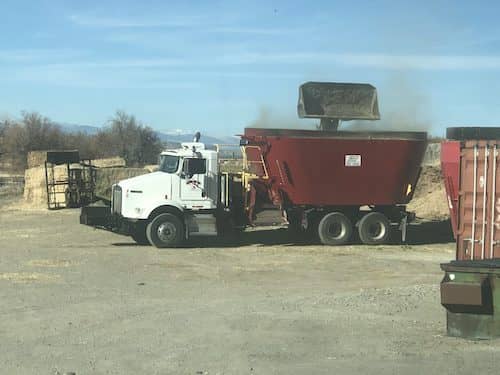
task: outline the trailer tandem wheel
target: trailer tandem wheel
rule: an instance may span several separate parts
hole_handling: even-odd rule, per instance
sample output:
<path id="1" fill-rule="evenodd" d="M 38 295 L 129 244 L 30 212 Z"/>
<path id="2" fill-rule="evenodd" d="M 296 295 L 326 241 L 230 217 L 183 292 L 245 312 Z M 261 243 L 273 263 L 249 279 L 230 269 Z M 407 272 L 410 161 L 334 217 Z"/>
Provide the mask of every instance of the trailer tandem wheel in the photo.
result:
<path id="1" fill-rule="evenodd" d="M 146 229 L 146 234 L 148 239 L 151 244 L 158 248 L 178 247 L 182 244 L 184 236 L 183 224 L 177 216 L 169 213 L 164 213 L 155 217 L 148 225 Z"/>
<path id="2" fill-rule="evenodd" d="M 388 242 L 390 238 L 391 230 L 391 226 L 389 221 L 387 217 L 383 214 L 379 212 L 370 212 L 362 217 L 358 225 L 358 231 L 361 241 L 365 244 L 373 245 L 384 244 Z"/>
<path id="3" fill-rule="evenodd" d="M 353 227 L 351 220 L 344 214 L 340 212 L 332 212 L 325 215 L 320 221 L 318 227 L 318 233 L 320 240 L 323 244 L 330 245 L 341 245 L 346 243 L 351 238 Z"/>

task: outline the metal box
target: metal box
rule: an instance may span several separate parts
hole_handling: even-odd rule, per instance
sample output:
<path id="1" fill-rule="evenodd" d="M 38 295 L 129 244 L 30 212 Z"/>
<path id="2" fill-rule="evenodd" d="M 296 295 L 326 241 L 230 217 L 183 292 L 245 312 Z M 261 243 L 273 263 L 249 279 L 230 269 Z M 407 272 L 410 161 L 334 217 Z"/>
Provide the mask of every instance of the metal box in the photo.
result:
<path id="1" fill-rule="evenodd" d="M 441 304 L 447 309 L 447 333 L 451 336 L 475 339 L 487 339 L 500 337 L 500 286 L 499 282 L 500 274 L 500 260 L 476 260 L 472 261 L 454 261 L 441 265 L 441 269 L 446 272 L 441 284 Z"/>

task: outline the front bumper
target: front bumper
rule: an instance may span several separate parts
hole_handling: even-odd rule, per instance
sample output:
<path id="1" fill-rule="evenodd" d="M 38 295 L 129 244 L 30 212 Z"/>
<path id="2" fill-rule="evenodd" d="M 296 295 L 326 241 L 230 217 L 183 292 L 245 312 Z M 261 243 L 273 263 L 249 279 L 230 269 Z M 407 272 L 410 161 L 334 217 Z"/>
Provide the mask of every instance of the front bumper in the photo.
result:
<path id="1" fill-rule="evenodd" d="M 130 235 L 142 221 L 125 218 L 119 214 L 111 212 L 111 203 L 108 201 L 102 201 L 95 204 L 82 207 L 80 215 L 80 224 L 90 226 L 97 229 L 101 229 L 124 235 Z"/>
<path id="2" fill-rule="evenodd" d="M 111 212 L 110 206 L 106 205 L 89 205 L 81 208 L 80 219 L 80 224 L 106 229 L 113 230 L 111 229 L 114 225 L 116 220 L 115 219 Z"/>

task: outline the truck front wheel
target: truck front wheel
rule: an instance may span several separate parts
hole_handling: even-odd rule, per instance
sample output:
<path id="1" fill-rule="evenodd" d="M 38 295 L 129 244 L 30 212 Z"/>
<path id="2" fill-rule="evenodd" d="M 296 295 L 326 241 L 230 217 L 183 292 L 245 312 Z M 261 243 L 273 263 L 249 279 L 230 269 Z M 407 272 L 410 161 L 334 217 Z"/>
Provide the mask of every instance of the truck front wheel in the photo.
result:
<path id="1" fill-rule="evenodd" d="M 324 216 L 319 223 L 318 228 L 318 232 L 320 240 L 323 244 L 328 245 L 341 245 L 346 243 L 350 238 L 352 234 L 352 224 L 347 216 L 340 212 L 333 212 Z"/>
<path id="2" fill-rule="evenodd" d="M 158 248 L 177 247 L 182 244 L 184 236 L 183 229 L 183 225 L 180 219 L 174 215 L 169 213 L 165 213 L 157 216 L 149 223 L 146 229 L 146 234 L 149 241 L 152 245 Z"/>

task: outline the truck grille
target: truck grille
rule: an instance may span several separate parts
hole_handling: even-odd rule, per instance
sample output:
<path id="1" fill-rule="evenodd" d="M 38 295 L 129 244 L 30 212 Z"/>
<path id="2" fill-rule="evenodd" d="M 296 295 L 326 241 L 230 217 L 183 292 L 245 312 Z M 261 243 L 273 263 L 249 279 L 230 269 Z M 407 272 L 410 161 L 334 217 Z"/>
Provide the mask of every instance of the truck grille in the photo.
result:
<path id="1" fill-rule="evenodd" d="M 116 213 L 119 214 L 121 213 L 122 205 L 122 190 L 120 186 L 116 185 L 113 186 L 112 197 L 112 213 Z"/>

